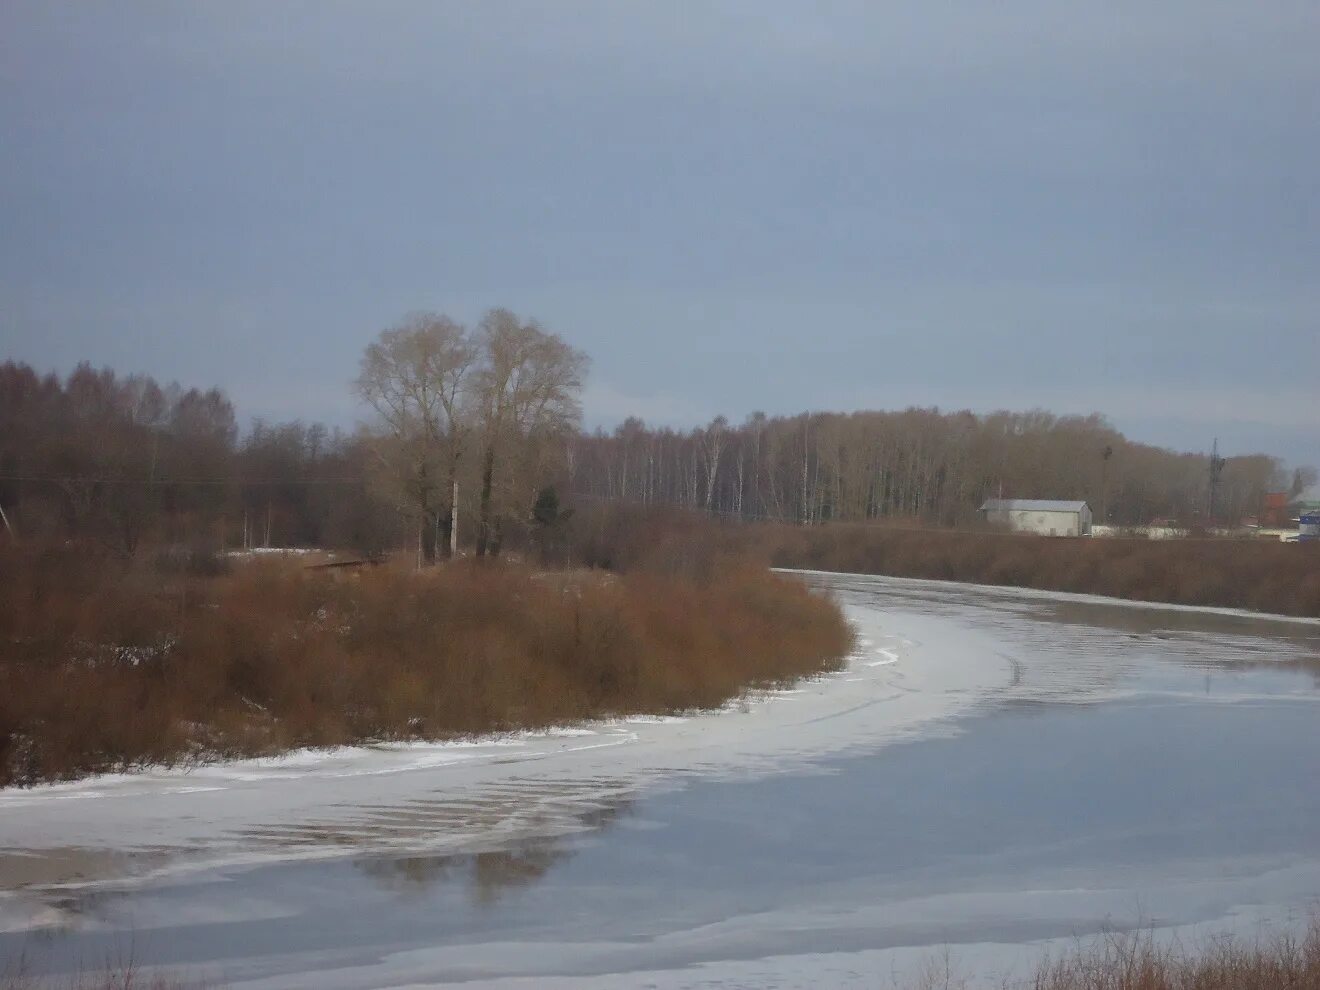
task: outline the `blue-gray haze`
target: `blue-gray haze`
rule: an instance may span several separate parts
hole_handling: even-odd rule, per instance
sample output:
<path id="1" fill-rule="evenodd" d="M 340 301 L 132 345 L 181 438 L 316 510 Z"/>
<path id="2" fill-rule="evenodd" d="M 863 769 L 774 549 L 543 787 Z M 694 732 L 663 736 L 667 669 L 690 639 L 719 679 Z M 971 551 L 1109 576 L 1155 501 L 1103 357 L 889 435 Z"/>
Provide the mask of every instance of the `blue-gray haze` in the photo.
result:
<path id="1" fill-rule="evenodd" d="M 536 316 L 593 356 L 587 422 L 607 426 L 634 412 L 652 422 L 691 425 L 720 413 L 935 406 L 1102 411 L 1135 438 L 1186 448 L 1264 449 L 1295 461 L 1319 461 L 1320 261 L 1320 6 L 1312 0 L 1167 0 L 1161 3 L 955 2 L 360 2 L 96 3 L 4 0 L 0 15 L 0 355 L 65 370 L 80 359 L 228 389 L 245 414 L 351 423 L 360 413 L 346 388 L 365 342 L 407 311 L 433 307 L 470 322 L 492 303 Z"/>

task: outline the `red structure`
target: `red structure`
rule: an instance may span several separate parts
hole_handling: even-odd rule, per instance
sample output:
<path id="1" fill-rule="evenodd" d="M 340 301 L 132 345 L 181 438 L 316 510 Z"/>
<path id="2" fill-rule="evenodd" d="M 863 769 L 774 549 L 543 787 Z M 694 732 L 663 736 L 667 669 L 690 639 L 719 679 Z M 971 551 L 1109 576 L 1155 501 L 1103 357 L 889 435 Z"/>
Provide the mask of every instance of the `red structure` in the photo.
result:
<path id="1" fill-rule="evenodd" d="M 1287 527 L 1291 522 L 1291 516 L 1288 510 L 1290 496 L 1288 492 L 1265 493 L 1260 522 L 1262 527 L 1271 528 Z"/>

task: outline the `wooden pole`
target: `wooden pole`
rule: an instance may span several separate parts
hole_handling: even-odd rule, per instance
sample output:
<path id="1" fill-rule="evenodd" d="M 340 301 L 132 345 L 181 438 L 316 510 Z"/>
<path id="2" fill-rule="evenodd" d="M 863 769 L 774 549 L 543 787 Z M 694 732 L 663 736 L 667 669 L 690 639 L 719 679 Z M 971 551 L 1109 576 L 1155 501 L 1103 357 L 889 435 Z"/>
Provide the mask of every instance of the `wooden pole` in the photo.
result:
<path id="1" fill-rule="evenodd" d="M 450 522 L 450 559 L 456 558 L 458 545 L 458 527 L 459 513 L 458 508 L 459 488 L 458 479 L 454 479 L 452 487 Z"/>

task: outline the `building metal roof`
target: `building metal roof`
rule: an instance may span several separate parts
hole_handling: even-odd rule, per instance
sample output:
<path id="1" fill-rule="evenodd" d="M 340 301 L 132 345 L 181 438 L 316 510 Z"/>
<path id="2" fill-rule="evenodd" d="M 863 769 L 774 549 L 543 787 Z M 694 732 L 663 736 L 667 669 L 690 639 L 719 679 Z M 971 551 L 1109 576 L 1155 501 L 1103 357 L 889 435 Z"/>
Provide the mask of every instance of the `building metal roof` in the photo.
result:
<path id="1" fill-rule="evenodd" d="M 1320 507 L 1320 484 L 1316 484 L 1303 491 L 1293 498 L 1289 504 L 1294 506 L 1298 506 L 1304 509 L 1308 509 L 1312 507 Z"/>
<path id="2" fill-rule="evenodd" d="M 1087 503 L 1083 501 L 1036 499 L 986 499 L 979 511 L 1030 511 L 1075 513 L 1087 508 Z"/>

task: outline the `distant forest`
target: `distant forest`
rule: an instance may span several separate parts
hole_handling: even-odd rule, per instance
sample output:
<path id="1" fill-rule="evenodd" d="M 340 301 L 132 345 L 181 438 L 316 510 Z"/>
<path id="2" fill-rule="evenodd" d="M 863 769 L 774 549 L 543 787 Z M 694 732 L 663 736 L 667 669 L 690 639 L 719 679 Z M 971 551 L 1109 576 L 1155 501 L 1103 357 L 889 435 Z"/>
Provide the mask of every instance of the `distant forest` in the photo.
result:
<path id="1" fill-rule="evenodd" d="M 975 413 L 913 408 L 896 412 L 815 413 L 768 417 L 758 412 L 736 427 L 721 418 L 690 432 L 651 428 L 632 418 L 612 432 L 575 437 L 572 467 L 574 490 L 581 497 L 673 503 L 744 518 L 811 523 L 907 519 L 940 526 L 967 524 L 987 497 L 1087 500 L 1098 522 L 1135 526 L 1166 518 L 1188 526 L 1208 523 L 1211 458 L 1206 454 L 1182 453 L 1129 441 L 1100 415 L 1057 416 L 1046 411 Z M 1259 514 L 1265 492 L 1302 489 L 1316 480 L 1313 467 L 1288 471 L 1280 460 L 1264 453 L 1224 458 L 1215 495 L 1214 522 L 1228 526 Z"/>
<path id="2" fill-rule="evenodd" d="M 616 501 L 679 506 L 745 519 L 817 524 L 831 521 L 902 520 L 935 527 L 968 523 L 989 496 L 1087 499 L 1100 520 L 1131 526 L 1162 518 L 1204 522 L 1208 506 L 1209 458 L 1132 443 L 1099 416 L 1056 416 L 1042 411 L 977 414 L 916 408 L 900 412 L 808 413 L 789 417 L 754 414 L 739 426 L 720 418 L 696 430 L 657 429 L 632 418 L 611 432 L 582 432 L 570 387 L 553 429 L 501 427 L 501 450 L 534 442 L 534 453 L 493 471 L 478 453 L 456 454 L 432 506 L 394 478 L 382 442 L 384 426 L 348 433 L 316 424 L 255 422 L 241 430 L 232 402 L 218 389 L 198 390 L 82 364 L 64 378 L 10 361 L 0 366 L 0 508 L 18 539 L 86 538 L 130 556 L 146 545 L 334 547 L 370 552 L 427 544 L 429 556 L 446 550 L 450 484 L 459 490 L 458 543 L 466 548 L 479 540 L 478 495 L 485 488 L 494 551 L 519 544 L 578 508 Z M 1309 468 L 1290 473 L 1272 456 L 1227 457 L 1217 494 L 1216 520 L 1228 524 L 1258 513 L 1265 492 L 1300 487 L 1315 476 Z M 546 343 L 559 339 L 515 322 L 512 329 Z M 566 349 L 571 374 L 578 374 L 586 358 Z M 416 326 L 380 338 L 397 343 Z M 426 462 L 408 467 L 426 477 Z"/>

